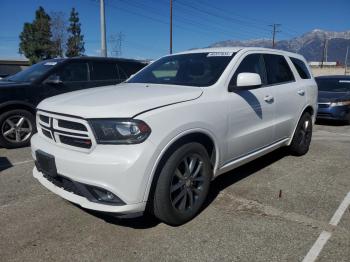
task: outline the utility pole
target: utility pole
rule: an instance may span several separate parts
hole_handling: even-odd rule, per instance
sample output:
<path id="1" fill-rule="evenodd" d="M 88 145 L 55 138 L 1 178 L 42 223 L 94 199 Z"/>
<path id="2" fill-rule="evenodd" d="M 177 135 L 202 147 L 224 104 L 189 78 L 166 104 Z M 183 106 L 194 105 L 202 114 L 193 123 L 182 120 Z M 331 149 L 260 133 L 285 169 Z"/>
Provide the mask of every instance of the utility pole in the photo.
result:
<path id="1" fill-rule="evenodd" d="M 347 64 L 348 60 L 349 46 L 347 46 L 347 49 L 345 59 L 344 65 L 345 67 L 345 75 L 347 75 Z"/>
<path id="2" fill-rule="evenodd" d="M 278 32 L 282 32 L 279 30 L 277 30 L 279 26 L 280 28 L 281 24 L 272 24 L 274 25 L 269 25 L 273 28 L 272 31 L 273 29 L 272 34 L 272 48 L 275 48 L 276 35 Z"/>
<path id="3" fill-rule="evenodd" d="M 100 0 L 100 21 L 101 39 L 101 56 L 103 57 L 107 57 L 106 37 L 106 31 L 105 14 L 105 7 L 104 0 Z"/>
<path id="4" fill-rule="evenodd" d="M 326 37 L 324 41 L 323 52 L 322 57 L 321 68 L 323 68 L 323 66 L 325 59 L 326 54 L 327 50 L 326 52 L 327 46 L 327 39 Z"/>
<path id="5" fill-rule="evenodd" d="M 173 36 L 173 0 L 170 0 L 170 48 L 169 53 L 172 54 L 173 45 L 172 41 L 174 40 L 172 40 Z"/>
<path id="6" fill-rule="evenodd" d="M 328 62 L 328 38 L 326 38 L 325 47 L 325 62 Z"/>

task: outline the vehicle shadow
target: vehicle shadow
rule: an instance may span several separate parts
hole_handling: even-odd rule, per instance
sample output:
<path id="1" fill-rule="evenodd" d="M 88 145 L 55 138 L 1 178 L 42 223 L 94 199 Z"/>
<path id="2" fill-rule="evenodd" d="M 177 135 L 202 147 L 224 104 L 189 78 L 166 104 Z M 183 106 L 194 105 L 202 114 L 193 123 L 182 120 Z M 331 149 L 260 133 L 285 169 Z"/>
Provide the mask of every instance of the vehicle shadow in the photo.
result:
<path id="1" fill-rule="evenodd" d="M 243 179 L 249 176 L 289 155 L 288 148 L 280 148 L 275 151 L 270 153 L 244 165 L 233 170 L 223 174 L 217 177 L 212 181 L 207 199 L 202 208 L 200 213 L 203 211 L 214 201 L 221 191 Z M 103 220 L 108 223 L 115 225 L 133 228 L 136 229 L 145 229 L 154 227 L 161 223 L 158 219 L 146 213 L 137 217 L 131 218 L 116 217 L 108 213 L 98 212 L 90 210 L 85 209 L 78 206 L 80 208 L 91 215 Z"/>
<path id="2" fill-rule="evenodd" d="M 320 125 L 325 126 L 325 125 L 330 126 L 346 126 L 350 124 L 345 121 L 335 120 L 329 120 L 324 119 L 320 120 L 316 120 L 316 125 Z"/>
<path id="3" fill-rule="evenodd" d="M 201 212 L 207 208 L 216 198 L 220 192 L 234 184 L 246 178 L 264 168 L 276 162 L 289 155 L 288 148 L 282 147 L 270 153 L 248 163 L 235 169 L 228 172 L 220 175 L 215 178 L 212 182 L 210 186 L 210 191 Z"/>
<path id="4" fill-rule="evenodd" d="M 95 211 L 86 209 L 76 205 L 79 208 L 83 210 L 87 213 L 99 219 L 103 220 L 107 223 L 120 226 L 129 227 L 135 229 L 146 229 L 154 227 L 161 223 L 157 218 L 151 215 L 146 213 L 142 214 L 137 214 L 136 217 L 121 217 L 108 213 Z"/>
<path id="5" fill-rule="evenodd" d="M 9 161 L 7 157 L 0 157 L 0 172 L 12 167 L 13 166 L 10 161 Z"/>

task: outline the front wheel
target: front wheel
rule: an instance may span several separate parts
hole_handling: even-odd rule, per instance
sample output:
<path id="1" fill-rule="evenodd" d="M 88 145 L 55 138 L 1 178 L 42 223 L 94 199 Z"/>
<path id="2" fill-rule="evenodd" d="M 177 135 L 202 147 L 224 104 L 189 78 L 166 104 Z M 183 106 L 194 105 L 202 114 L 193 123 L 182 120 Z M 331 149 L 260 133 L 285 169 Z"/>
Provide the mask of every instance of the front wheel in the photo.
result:
<path id="1" fill-rule="evenodd" d="M 167 224 L 175 226 L 183 224 L 192 219 L 199 211 L 203 205 L 208 194 L 210 182 L 212 177 L 212 173 L 209 156 L 205 148 L 200 143 L 188 143 L 178 148 L 167 160 L 160 173 L 156 186 L 153 198 L 153 212 L 156 217 Z"/>
<path id="2" fill-rule="evenodd" d="M 25 146 L 29 145 L 30 140 L 31 136 L 36 132 L 35 123 L 35 119 L 33 115 L 29 112 L 25 110 L 12 110 L 4 113 L 0 115 L 0 146 L 7 148 L 16 148 Z"/>
<path id="3" fill-rule="evenodd" d="M 301 156 L 307 153 L 308 152 L 311 141 L 312 135 L 312 118 L 310 114 L 306 112 L 307 113 L 304 113 L 299 121 L 289 148 L 292 155 Z"/>

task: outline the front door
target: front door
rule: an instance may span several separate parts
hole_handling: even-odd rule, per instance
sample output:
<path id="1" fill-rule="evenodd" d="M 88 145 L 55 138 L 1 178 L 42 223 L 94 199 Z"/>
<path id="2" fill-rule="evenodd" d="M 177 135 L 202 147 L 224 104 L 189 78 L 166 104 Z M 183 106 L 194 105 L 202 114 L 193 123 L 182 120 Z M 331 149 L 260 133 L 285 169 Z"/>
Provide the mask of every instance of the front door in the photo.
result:
<path id="1" fill-rule="evenodd" d="M 46 79 L 43 83 L 43 91 L 45 98 L 64 93 L 78 90 L 88 88 L 89 78 L 89 68 L 87 62 L 79 61 L 72 61 L 62 66 L 59 70 L 55 72 Z M 58 79 L 57 83 L 50 81 L 46 81 L 52 79 Z"/>
<path id="2" fill-rule="evenodd" d="M 229 107 L 229 115 L 228 119 L 229 123 L 228 134 L 228 156 L 227 163 L 263 148 L 273 143 L 274 135 L 274 110 L 275 112 L 274 96 L 270 87 L 266 85 L 266 74 L 263 60 L 261 54 L 247 54 L 241 61 L 230 82 L 230 85 L 235 85 L 237 81 L 237 77 L 239 73 L 255 73 L 259 74 L 262 80 L 262 86 L 249 88 L 243 90 L 238 88 L 233 92 L 228 93 Z"/>

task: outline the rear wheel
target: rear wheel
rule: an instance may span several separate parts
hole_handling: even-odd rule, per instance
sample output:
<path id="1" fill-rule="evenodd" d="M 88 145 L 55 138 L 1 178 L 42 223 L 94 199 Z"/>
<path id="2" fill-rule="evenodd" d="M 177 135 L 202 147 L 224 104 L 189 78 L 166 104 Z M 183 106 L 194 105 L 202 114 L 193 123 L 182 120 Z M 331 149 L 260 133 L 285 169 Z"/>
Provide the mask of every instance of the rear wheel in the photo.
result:
<path id="1" fill-rule="evenodd" d="M 208 194 L 212 173 L 209 156 L 205 148 L 200 143 L 189 143 L 180 147 L 169 157 L 161 171 L 157 182 L 153 198 L 153 212 L 156 217 L 166 223 L 174 226 L 183 224 L 192 219 L 200 210 Z"/>
<path id="2" fill-rule="evenodd" d="M 29 112 L 25 110 L 11 110 L 0 115 L 0 146 L 7 148 L 14 148 L 21 147 L 29 145 L 30 139 L 32 135 L 36 132 L 35 123 L 35 119 L 33 115 Z"/>
<path id="3" fill-rule="evenodd" d="M 311 115 L 307 112 L 305 113 L 304 113 L 299 121 L 290 146 L 290 150 L 292 155 L 300 156 L 305 154 L 308 152 L 311 141 L 312 135 L 312 119 Z"/>

